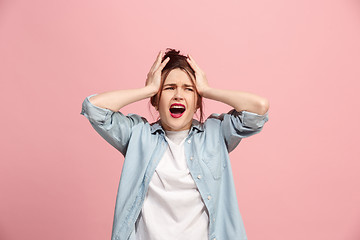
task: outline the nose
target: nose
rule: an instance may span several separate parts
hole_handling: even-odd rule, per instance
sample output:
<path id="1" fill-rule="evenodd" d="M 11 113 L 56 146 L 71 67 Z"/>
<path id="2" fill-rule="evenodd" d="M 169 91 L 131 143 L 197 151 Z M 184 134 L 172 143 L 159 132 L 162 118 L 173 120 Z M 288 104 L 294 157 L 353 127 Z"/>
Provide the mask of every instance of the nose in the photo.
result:
<path id="1" fill-rule="evenodd" d="M 181 88 L 176 88 L 175 94 L 174 95 L 174 99 L 177 100 L 182 100 L 183 98 L 183 94 Z"/>

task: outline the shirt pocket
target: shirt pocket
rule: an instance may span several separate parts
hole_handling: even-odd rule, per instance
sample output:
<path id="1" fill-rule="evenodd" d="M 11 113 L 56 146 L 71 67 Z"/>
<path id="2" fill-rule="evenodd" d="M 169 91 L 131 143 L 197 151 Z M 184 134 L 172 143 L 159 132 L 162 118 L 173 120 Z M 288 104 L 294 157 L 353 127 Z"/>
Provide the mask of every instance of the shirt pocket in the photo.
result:
<path id="1" fill-rule="evenodd" d="M 212 175 L 215 180 L 221 179 L 222 173 L 226 166 L 225 161 L 222 156 L 221 152 L 219 148 L 215 148 L 210 151 L 206 151 L 204 154 L 202 159 L 210 171 Z"/>

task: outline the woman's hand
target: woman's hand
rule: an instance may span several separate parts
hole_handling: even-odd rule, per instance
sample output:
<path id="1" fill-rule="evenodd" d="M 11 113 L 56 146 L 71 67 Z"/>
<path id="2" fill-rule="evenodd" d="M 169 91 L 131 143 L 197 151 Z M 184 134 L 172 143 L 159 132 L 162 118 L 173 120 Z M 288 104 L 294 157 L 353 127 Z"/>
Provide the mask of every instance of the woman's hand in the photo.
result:
<path id="1" fill-rule="evenodd" d="M 163 53 L 164 52 L 160 51 L 157 57 L 148 74 L 147 75 L 146 83 L 145 86 L 153 88 L 154 94 L 152 95 L 155 95 L 158 91 L 160 87 L 161 81 L 161 76 L 162 70 L 170 59 L 168 56 L 162 63 L 161 61 L 163 57 Z"/>
<path id="2" fill-rule="evenodd" d="M 196 82 L 196 87 L 198 92 L 202 97 L 204 93 L 209 87 L 209 86 L 205 73 L 200 69 L 191 55 L 189 53 L 187 60 L 188 62 L 195 72 Z"/>

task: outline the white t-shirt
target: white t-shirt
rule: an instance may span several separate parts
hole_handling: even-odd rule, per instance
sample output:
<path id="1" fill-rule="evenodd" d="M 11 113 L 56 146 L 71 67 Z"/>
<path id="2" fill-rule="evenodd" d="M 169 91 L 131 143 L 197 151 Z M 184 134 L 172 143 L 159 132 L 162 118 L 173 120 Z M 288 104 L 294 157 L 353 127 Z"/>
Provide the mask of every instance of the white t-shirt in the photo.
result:
<path id="1" fill-rule="evenodd" d="M 208 240 L 208 213 L 193 179 L 187 166 L 184 150 L 184 142 L 189 130 L 183 131 L 166 131 L 166 139 L 168 143 L 168 147 L 159 163 L 151 180 L 145 200 L 140 214 L 135 226 L 135 235 L 137 240 L 170 240 L 185 239 Z"/>

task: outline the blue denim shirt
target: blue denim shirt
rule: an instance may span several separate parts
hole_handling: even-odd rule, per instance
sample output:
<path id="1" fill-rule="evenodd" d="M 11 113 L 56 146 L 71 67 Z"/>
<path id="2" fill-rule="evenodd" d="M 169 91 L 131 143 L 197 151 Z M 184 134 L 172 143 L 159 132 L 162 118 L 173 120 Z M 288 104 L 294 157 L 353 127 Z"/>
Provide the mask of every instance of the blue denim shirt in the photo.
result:
<path id="1" fill-rule="evenodd" d="M 233 110 L 226 114 L 214 114 L 207 118 L 205 122 L 201 123 L 194 119 L 190 130 L 185 142 L 185 155 L 188 167 L 208 211 L 209 215 L 209 240 L 243 240 L 247 239 L 242 219 L 239 211 L 234 182 L 228 153 L 232 151 L 238 145 L 242 138 L 250 136 L 260 132 L 263 126 L 268 120 L 268 113 L 261 115 L 245 111 L 239 112 Z M 159 121 L 151 124 L 145 119 L 135 114 L 124 115 L 120 112 L 115 112 L 111 110 L 98 107 L 92 104 L 89 100 L 94 94 L 84 98 L 81 114 L 89 120 L 93 128 L 109 143 L 123 154 L 125 158 L 120 179 L 116 201 L 112 233 L 112 240 L 134 240 L 135 223 L 140 212 L 153 174 L 167 147 L 167 142 L 164 136 L 165 132 Z"/>

